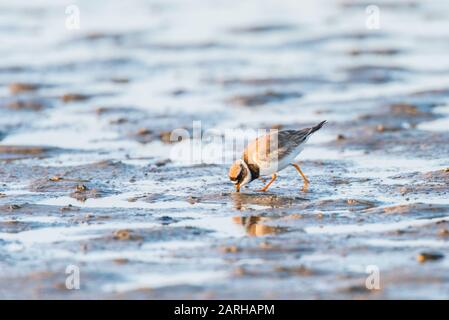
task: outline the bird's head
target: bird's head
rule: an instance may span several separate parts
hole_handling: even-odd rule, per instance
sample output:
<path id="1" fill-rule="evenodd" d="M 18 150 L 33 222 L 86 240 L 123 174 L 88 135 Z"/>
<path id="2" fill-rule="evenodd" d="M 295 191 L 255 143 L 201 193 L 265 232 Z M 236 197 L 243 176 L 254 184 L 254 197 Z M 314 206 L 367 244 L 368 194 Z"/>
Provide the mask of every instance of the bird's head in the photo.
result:
<path id="1" fill-rule="evenodd" d="M 240 159 L 239 159 L 234 162 L 230 168 L 229 172 L 229 176 L 230 180 L 234 183 L 236 187 L 236 191 L 239 192 L 241 187 L 246 184 L 250 182 L 252 177 L 251 172 L 248 166 L 244 160 Z"/>

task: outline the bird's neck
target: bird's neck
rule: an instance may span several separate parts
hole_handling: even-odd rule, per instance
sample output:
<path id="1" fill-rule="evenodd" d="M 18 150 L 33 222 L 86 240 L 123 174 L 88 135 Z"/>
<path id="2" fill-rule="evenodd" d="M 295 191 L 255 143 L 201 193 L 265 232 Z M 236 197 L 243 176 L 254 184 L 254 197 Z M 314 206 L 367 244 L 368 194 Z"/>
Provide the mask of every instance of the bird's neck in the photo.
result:
<path id="1" fill-rule="evenodd" d="M 249 170 L 250 170 L 251 174 L 251 181 L 252 181 L 259 178 L 260 174 L 260 169 L 258 165 L 253 163 L 248 163 L 248 161 L 244 160 L 247 165 Z"/>

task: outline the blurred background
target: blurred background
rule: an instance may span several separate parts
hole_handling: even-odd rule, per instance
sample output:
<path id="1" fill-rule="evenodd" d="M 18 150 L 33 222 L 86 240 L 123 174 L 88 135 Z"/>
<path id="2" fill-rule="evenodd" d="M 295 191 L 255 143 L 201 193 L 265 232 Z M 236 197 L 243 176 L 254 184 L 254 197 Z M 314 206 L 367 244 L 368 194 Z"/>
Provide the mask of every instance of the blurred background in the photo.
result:
<path id="1" fill-rule="evenodd" d="M 380 1 L 375 4 L 364 1 L 239 1 L 134 1 L 123 3 L 119 1 L 73 2 L 48 1 L 26 2 L 1 2 L 1 120 L 3 144 L 47 145 L 84 151 L 98 149 L 134 157 L 168 155 L 168 150 L 158 143 L 175 128 L 191 128 L 193 119 L 202 121 L 202 128 L 265 128 L 282 124 L 315 123 L 323 118 L 322 110 L 328 120 L 348 119 L 362 105 L 356 99 L 382 98 L 386 95 L 447 86 L 447 6 L 445 1 Z M 96 152 L 88 158 L 102 157 Z M 141 142 L 150 143 L 141 149 Z"/>

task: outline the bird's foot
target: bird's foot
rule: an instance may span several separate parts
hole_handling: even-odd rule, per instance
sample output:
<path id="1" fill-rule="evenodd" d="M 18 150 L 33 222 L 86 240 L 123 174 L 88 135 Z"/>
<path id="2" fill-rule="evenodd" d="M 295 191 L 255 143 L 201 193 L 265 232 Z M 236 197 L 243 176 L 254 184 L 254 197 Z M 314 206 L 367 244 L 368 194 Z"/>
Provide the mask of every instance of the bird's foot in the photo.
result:
<path id="1" fill-rule="evenodd" d="M 301 189 L 300 188 L 301 192 L 307 192 L 308 190 L 308 183 L 305 183 Z"/>

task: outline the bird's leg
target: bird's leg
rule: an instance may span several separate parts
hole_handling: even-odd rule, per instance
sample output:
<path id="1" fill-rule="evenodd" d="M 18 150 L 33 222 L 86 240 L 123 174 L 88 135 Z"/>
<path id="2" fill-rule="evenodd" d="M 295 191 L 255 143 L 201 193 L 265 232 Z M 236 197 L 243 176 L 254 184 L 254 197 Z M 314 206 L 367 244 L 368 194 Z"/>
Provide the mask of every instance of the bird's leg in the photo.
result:
<path id="1" fill-rule="evenodd" d="M 292 164 L 302 177 L 304 181 L 304 183 L 302 191 L 307 191 L 308 186 L 309 182 L 308 178 L 305 175 L 300 168 L 298 164 L 292 163 L 294 164 Z"/>
<path id="2" fill-rule="evenodd" d="M 275 174 L 273 174 L 271 179 L 268 183 L 268 184 L 263 187 L 263 188 L 257 191 L 261 192 L 265 192 L 267 190 L 277 177 L 277 175 Z"/>

